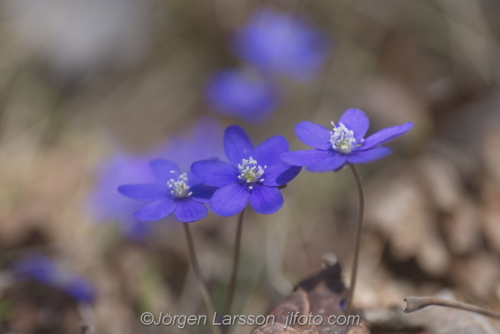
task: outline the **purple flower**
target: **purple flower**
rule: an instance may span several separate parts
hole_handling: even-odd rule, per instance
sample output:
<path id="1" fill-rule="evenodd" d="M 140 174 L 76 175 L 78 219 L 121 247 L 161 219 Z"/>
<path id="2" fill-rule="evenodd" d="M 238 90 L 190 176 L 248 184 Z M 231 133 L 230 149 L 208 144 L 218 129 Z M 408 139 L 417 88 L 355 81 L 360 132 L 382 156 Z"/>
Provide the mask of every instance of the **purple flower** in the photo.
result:
<path id="1" fill-rule="evenodd" d="M 296 135 L 302 142 L 314 148 L 314 150 L 287 152 L 281 154 L 281 159 L 285 162 L 297 166 L 308 166 L 308 170 L 312 172 L 338 171 L 346 164 L 368 163 L 384 157 L 391 153 L 390 148 L 380 146 L 404 134 L 414 126 L 411 122 L 384 129 L 364 139 L 369 126 L 369 120 L 363 111 L 356 109 L 347 109 L 341 117 L 338 124 L 332 123 L 332 131 L 320 125 L 309 122 L 300 122 L 295 129 Z"/>
<path id="2" fill-rule="evenodd" d="M 140 239 L 150 235 L 150 226 L 147 224 L 134 218 L 132 214 L 140 207 L 140 203 L 123 197 L 116 190 L 118 186 L 127 182 L 134 183 L 151 183 L 156 181 L 154 176 L 149 167 L 150 156 L 136 156 L 123 152 L 116 152 L 102 163 L 97 170 L 95 187 L 90 194 L 88 198 L 88 207 L 94 219 L 99 222 L 117 222 L 120 229 L 125 237 L 129 239 Z"/>
<path id="3" fill-rule="evenodd" d="M 46 257 L 40 254 L 35 254 L 13 263 L 11 267 L 13 273 L 16 279 L 22 281 L 31 280 L 35 280 L 45 285 L 57 288 L 67 293 L 80 303 L 91 303 L 95 300 L 96 296 L 94 288 L 86 279 L 66 270 L 65 270 Z"/>
<path id="4" fill-rule="evenodd" d="M 277 108 L 278 100 L 278 93 L 276 88 L 272 82 L 256 72 L 251 72 L 247 70 L 220 70 L 211 75 L 206 89 L 205 96 L 212 109 L 222 114 L 234 116 L 250 121 L 259 121 Z"/>
<path id="5" fill-rule="evenodd" d="M 280 13 L 268 8 L 256 11 L 245 26 L 236 33 L 233 40 L 233 49 L 237 56 L 266 72 L 284 74 L 299 79 L 307 79 L 315 75 L 325 60 L 328 52 L 328 44 L 325 35 L 313 28 L 309 22 L 296 14 L 286 14 Z"/>
<path id="6" fill-rule="evenodd" d="M 240 126 L 231 126 L 226 129 L 224 137 L 224 147 L 226 155 L 230 163 L 214 160 L 206 160 L 193 163 L 191 169 L 194 175 L 209 186 L 218 187 L 210 201 L 210 208 L 217 214 L 221 216 L 232 216 L 242 211 L 249 201 L 255 211 L 264 214 L 271 214 L 279 210 L 284 202 L 279 187 L 290 181 L 299 173 L 301 168 L 288 165 L 280 160 L 280 153 L 287 152 L 289 148 L 287 141 L 281 136 L 273 136 L 254 148 L 245 131 Z"/>
<path id="7" fill-rule="evenodd" d="M 163 158 L 175 161 L 183 170 L 187 170 L 193 162 L 197 160 L 217 157 L 222 155 L 220 141 L 222 137 L 222 129 L 218 122 L 207 118 L 203 118 L 195 123 L 189 133 L 181 135 L 174 135 L 169 138 L 168 143 L 146 154 L 138 156 L 123 152 L 115 153 L 100 165 L 97 171 L 96 184 L 88 199 L 89 208 L 95 220 L 101 222 L 116 221 L 126 238 L 135 240 L 145 238 L 151 234 L 152 227 L 150 222 L 144 222 L 134 218 L 133 213 L 142 207 L 143 203 L 126 198 L 118 193 L 117 188 L 124 184 L 138 184 L 157 183 L 156 179 L 149 165 L 150 161 L 159 158 Z"/>
<path id="8" fill-rule="evenodd" d="M 202 219 L 209 213 L 204 203 L 207 203 L 213 193 L 213 189 L 206 186 L 193 175 L 190 173 L 182 173 L 178 166 L 174 163 L 166 160 L 153 160 L 150 165 L 152 170 L 160 184 L 147 184 L 125 185 L 119 186 L 118 191 L 123 195 L 132 199 L 151 203 L 134 212 L 134 217 L 142 221 L 155 221 L 164 218 L 173 213 L 178 220 L 182 222 L 193 222 Z"/>

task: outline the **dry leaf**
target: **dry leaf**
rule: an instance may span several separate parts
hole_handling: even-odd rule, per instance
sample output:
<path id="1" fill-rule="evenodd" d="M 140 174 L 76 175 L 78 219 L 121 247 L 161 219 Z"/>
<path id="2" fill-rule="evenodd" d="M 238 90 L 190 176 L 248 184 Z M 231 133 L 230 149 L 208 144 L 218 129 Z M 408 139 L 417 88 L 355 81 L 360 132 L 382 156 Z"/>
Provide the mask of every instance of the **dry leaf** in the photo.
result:
<path id="1" fill-rule="evenodd" d="M 260 326 L 255 328 L 251 334 L 267 334 L 272 333 L 295 334 L 324 334 L 343 333 L 347 330 L 353 328 L 349 333 L 364 334 L 370 334 L 367 324 L 356 326 L 342 326 L 328 323 L 331 316 L 337 317 L 344 314 L 340 305 L 346 294 L 346 290 L 344 285 L 341 280 L 341 269 L 338 263 L 322 270 L 315 275 L 299 283 L 294 292 L 273 310 L 270 314 L 274 316 L 275 320 L 274 324 Z M 295 312 L 298 312 L 299 316 L 308 317 L 313 320 L 301 325 L 297 322 L 293 324 L 290 320 Z M 320 319 L 321 316 L 322 323 L 313 319 Z"/>

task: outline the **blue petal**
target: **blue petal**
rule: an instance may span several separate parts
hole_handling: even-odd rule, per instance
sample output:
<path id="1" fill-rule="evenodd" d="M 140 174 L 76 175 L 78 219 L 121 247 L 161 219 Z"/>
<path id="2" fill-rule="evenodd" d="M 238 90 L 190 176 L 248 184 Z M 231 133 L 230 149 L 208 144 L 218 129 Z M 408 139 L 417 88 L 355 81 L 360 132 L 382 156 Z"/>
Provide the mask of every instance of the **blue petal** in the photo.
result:
<path id="1" fill-rule="evenodd" d="M 364 144 L 358 150 L 367 150 L 379 146 L 400 136 L 407 132 L 415 125 L 411 122 L 403 124 L 384 129 L 378 132 L 377 132 L 365 139 Z"/>
<path id="2" fill-rule="evenodd" d="M 228 159 L 232 164 L 236 166 L 241 163 L 243 159 L 247 159 L 253 155 L 253 146 L 250 140 L 244 130 L 238 126 L 234 125 L 229 127 L 225 130 L 224 139 L 224 148 L 226 155 Z"/>
<path id="3" fill-rule="evenodd" d="M 355 139 L 359 142 L 365 135 L 369 127 L 369 120 L 367 116 L 366 116 L 364 112 L 358 109 L 351 108 L 346 110 L 340 118 L 339 122 L 344 124 L 348 129 L 353 131 Z"/>
<path id="4" fill-rule="evenodd" d="M 264 186 L 256 185 L 250 194 L 249 200 L 252 207 L 256 212 L 263 214 L 270 214 L 274 213 L 279 210 L 282 206 L 284 201 L 283 197 L 279 189 L 275 187 L 268 187 Z"/>
<path id="5" fill-rule="evenodd" d="M 215 214 L 222 216 L 231 216 L 236 214 L 242 211 L 245 207 L 247 203 L 249 197 L 249 193 L 243 185 L 237 184 L 233 184 L 220 188 L 216 190 L 210 202 L 210 207 Z"/>
<path id="6" fill-rule="evenodd" d="M 186 199 L 184 200 L 178 201 L 177 206 L 174 212 L 175 216 L 179 221 L 188 223 L 200 220 L 208 215 L 208 211 L 207 207 L 203 204 L 190 199 Z"/>
<path id="7" fill-rule="evenodd" d="M 326 150 L 331 147 L 330 139 L 331 137 L 331 131 L 324 127 L 320 125 L 310 122 L 305 121 L 298 124 L 295 128 L 295 132 L 298 138 L 305 144 L 312 147 L 317 149 Z"/>
<path id="8" fill-rule="evenodd" d="M 195 186 L 194 186 L 190 189 L 192 192 L 192 198 L 201 203 L 209 203 L 210 200 L 217 188 L 215 187 L 208 186 L 204 184 L 199 184 Z"/>
<path id="9" fill-rule="evenodd" d="M 123 195 L 127 197 L 135 200 L 144 201 L 155 201 L 169 196 L 169 192 L 167 188 L 158 184 L 139 184 L 137 185 L 123 185 L 118 188 L 118 191 Z"/>
<path id="10" fill-rule="evenodd" d="M 167 216 L 174 211 L 178 203 L 169 198 L 153 202 L 145 206 L 138 210 L 134 213 L 134 217 L 142 221 L 155 221 L 163 218 Z"/>
<path id="11" fill-rule="evenodd" d="M 334 155 L 334 156 L 319 162 L 311 165 L 307 167 L 307 170 L 311 172 L 318 172 L 337 171 L 341 169 L 345 164 L 347 161 L 347 159 L 345 155 Z"/>
<path id="12" fill-rule="evenodd" d="M 196 162 L 191 165 L 191 170 L 194 175 L 204 183 L 210 186 L 218 187 L 222 187 L 238 181 L 238 170 L 233 166 L 225 162 L 214 160 L 205 160 Z"/>
<path id="13" fill-rule="evenodd" d="M 150 166 L 156 178 L 161 182 L 166 182 L 171 179 L 177 179 L 181 172 L 178 166 L 174 163 L 167 160 L 160 159 L 150 162 Z"/>
<path id="14" fill-rule="evenodd" d="M 282 153 L 280 156 L 282 161 L 289 164 L 293 166 L 307 166 L 328 158 L 332 156 L 332 152 L 328 151 L 314 150 L 305 150 L 303 151 L 295 151 Z"/>
<path id="15" fill-rule="evenodd" d="M 267 168 L 263 176 L 264 180 L 263 184 L 267 186 L 278 186 L 283 185 L 289 182 L 295 178 L 299 173 L 302 167 L 298 166 L 291 166 L 283 162 L 280 163 L 269 168 Z"/>
<path id="16" fill-rule="evenodd" d="M 382 158 L 388 155 L 392 152 L 390 148 L 384 147 L 379 147 L 374 149 L 363 151 L 359 151 L 355 152 L 347 157 L 348 164 L 349 163 L 355 164 L 360 163 L 368 163 Z"/>
<path id="17" fill-rule="evenodd" d="M 96 297 L 96 292 L 93 286 L 86 280 L 80 277 L 73 277 L 70 282 L 67 283 L 67 285 L 62 287 L 67 293 L 80 303 L 89 304 L 95 301 Z"/>
<path id="18" fill-rule="evenodd" d="M 257 160 L 258 164 L 262 166 L 265 165 L 269 167 L 275 164 L 282 163 L 279 154 L 285 152 L 289 151 L 289 146 L 287 140 L 282 136 L 278 135 L 270 138 L 266 140 L 257 146 L 254 150 L 254 154 L 253 158 Z"/>

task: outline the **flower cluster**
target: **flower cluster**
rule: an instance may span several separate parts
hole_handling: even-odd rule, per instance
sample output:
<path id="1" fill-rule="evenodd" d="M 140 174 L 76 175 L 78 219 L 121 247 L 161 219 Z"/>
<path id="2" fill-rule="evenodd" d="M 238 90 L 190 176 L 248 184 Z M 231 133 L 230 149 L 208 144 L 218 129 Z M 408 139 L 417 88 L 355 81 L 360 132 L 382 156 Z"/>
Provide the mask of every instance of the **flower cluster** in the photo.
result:
<path id="1" fill-rule="evenodd" d="M 235 32 L 231 39 L 231 49 L 236 56 L 245 62 L 245 69 L 226 69 L 217 71 L 211 75 L 206 88 L 205 95 L 207 101 L 212 109 L 222 114 L 235 116 L 250 121 L 257 121 L 262 120 L 279 106 L 279 93 L 273 75 L 283 75 L 301 81 L 313 78 L 318 72 L 321 66 L 325 62 L 329 47 L 325 35 L 316 29 L 303 17 L 294 13 L 281 13 L 269 8 L 263 8 L 254 12 L 245 25 Z"/>
<path id="2" fill-rule="evenodd" d="M 156 160 L 151 162 L 150 166 L 158 181 L 156 184 L 121 185 L 118 190 L 121 194 L 132 199 L 151 203 L 136 211 L 134 215 L 137 219 L 145 221 L 154 221 L 165 217 L 173 213 L 180 222 L 192 222 L 202 219 L 208 214 L 208 210 L 204 204 L 208 203 L 213 212 L 222 216 L 231 216 L 243 210 L 248 202 L 258 212 L 264 214 L 271 214 L 280 209 L 283 204 L 283 198 L 279 188 L 294 178 L 299 172 L 302 167 L 294 167 L 280 160 L 279 156 L 289 150 L 288 142 L 281 136 L 274 136 L 254 148 L 250 140 L 243 129 L 238 126 L 231 126 L 226 129 L 224 136 L 224 150 L 229 163 L 216 159 L 203 160 L 193 163 L 189 171 L 181 171 L 175 163 L 165 160 Z"/>
<path id="3" fill-rule="evenodd" d="M 87 304 L 94 302 L 96 295 L 94 288 L 85 278 L 66 270 L 41 254 L 35 254 L 17 261 L 11 265 L 11 269 L 17 281 L 25 281 L 34 280 L 42 284 L 59 289 L 71 296 L 80 303 Z"/>
<path id="4" fill-rule="evenodd" d="M 121 185 L 118 189 L 121 194 L 132 199 L 149 203 L 135 212 L 134 216 L 141 221 L 155 221 L 172 214 L 181 222 L 192 222 L 204 218 L 208 213 L 207 204 L 214 213 L 221 216 L 231 216 L 240 212 L 249 204 L 257 212 L 263 214 L 273 214 L 283 206 L 282 188 L 297 176 L 303 165 L 312 172 L 338 171 L 347 164 L 354 164 L 371 162 L 391 154 L 391 149 L 381 146 L 410 130 L 414 124 L 410 122 L 382 130 L 364 139 L 370 123 L 363 111 L 356 109 L 348 109 L 341 117 L 338 123 L 331 122 L 331 130 L 320 125 L 309 122 L 299 123 L 295 128 L 298 139 L 315 149 L 289 152 L 288 140 L 281 136 L 274 136 L 254 147 L 243 128 L 235 125 L 227 127 L 224 134 L 223 146 L 228 163 L 215 157 L 194 162 L 189 169 L 181 170 L 174 162 L 166 160 L 154 160 L 149 164 L 158 183 Z"/>

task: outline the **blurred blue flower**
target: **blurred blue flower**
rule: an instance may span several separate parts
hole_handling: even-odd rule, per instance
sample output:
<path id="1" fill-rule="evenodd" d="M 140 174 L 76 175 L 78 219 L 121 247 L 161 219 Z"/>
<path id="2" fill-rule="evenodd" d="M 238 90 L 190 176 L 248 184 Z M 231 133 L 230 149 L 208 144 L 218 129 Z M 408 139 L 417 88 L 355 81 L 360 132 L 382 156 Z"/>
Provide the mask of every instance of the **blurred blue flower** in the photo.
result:
<path id="1" fill-rule="evenodd" d="M 135 200 L 151 203 L 134 212 L 134 217 L 142 221 L 155 221 L 166 217 L 173 213 L 178 220 L 185 223 L 197 221 L 203 218 L 208 214 L 208 210 L 205 205 L 211 197 L 215 189 L 206 186 L 190 172 L 184 174 L 175 163 L 167 160 L 154 160 L 149 164 L 159 183 L 153 184 L 132 184 L 119 186 L 118 190 L 122 195 Z"/>
<path id="2" fill-rule="evenodd" d="M 232 216 L 242 211 L 249 201 L 255 211 L 264 214 L 271 214 L 279 210 L 283 204 L 283 198 L 279 187 L 292 180 L 300 171 L 301 167 L 293 167 L 280 161 L 280 153 L 289 151 L 288 141 L 281 136 L 273 136 L 254 148 L 245 131 L 240 126 L 231 126 L 226 129 L 224 137 L 224 147 L 229 163 L 216 160 L 206 160 L 193 163 L 191 169 L 192 173 L 207 185 L 220 188 L 215 191 L 210 201 L 210 206 L 213 212 L 221 216 Z"/>
<path id="3" fill-rule="evenodd" d="M 155 182 L 155 178 L 149 167 L 149 156 L 136 156 L 123 152 L 116 152 L 101 164 L 97 169 L 95 187 L 89 196 L 88 201 L 90 211 L 96 221 L 101 222 L 117 222 L 124 236 L 129 239 L 136 240 L 146 237 L 150 232 L 150 225 L 136 219 L 132 215 L 141 205 L 135 201 L 130 200 L 120 195 L 117 191 L 118 186 L 127 182 L 134 183 L 144 183 Z"/>
<path id="4" fill-rule="evenodd" d="M 11 269 L 16 279 L 20 281 L 25 281 L 34 280 L 45 285 L 60 289 L 70 295 L 77 301 L 81 303 L 92 303 L 96 298 L 96 293 L 92 284 L 82 277 L 77 275 L 62 268 L 46 257 L 40 254 L 34 254 L 23 259 L 16 261 L 11 265 Z"/>
<path id="5" fill-rule="evenodd" d="M 368 163 L 383 158 L 391 153 L 390 148 L 380 146 L 408 132 L 414 125 L 410 122 L 384 129 L 364 139 L 369 126 L 369 120 L 363 111 L 356 109 L 348 109 L 342 115 L 337 125 L 332 121 L 332 131 L 320 125 L 309 122 L 300 122 L 295 129 L 296 135 L 302 142 L 314 148 L 314 150 L 310 150 L 287 152 L 281 154 L 281 159 L 285 162 L 295 166 L 307 166 L 308 171 L 315 172 L 338 171 L 346 164 Z"/>
<path id="6" fill-rule="evenodd" d="M 295 14 L 284 14 L 269 8 L 265 8 L 256 11 L 250 18 L 246 25 L 236 32 L 232 40 L 232 47 L 236 55 L 250 64 L 257 67 L 267 73 L 277 73 L 290 76 L 296 79 L 303 80 L 309 79 L 318 73 L 321 65 L 325 62 L 329 48 L 326 36 L 321 32 L 313 27 L 305 18 Z"/>
<path id="7" fill-rule="evenodd" d="M 141 208 L 144 204 L 120 195 L 117 189 L 120 185 L 133 183 L 137 184 L 156 183 L 156 179 L 149 165 L 150 160 L 164 158 L 175 161 L 183 170 L 187 170 L 193 161 L 218 157 L 222 155 L 220 144 L 222 137 L 222 128 L 215 120 L 204 118 L 197 121 L 187 134 L 171 136 L 166 144 L 147 154 L 136 156 L 122 152 L 117 152 L 101 164 L 97 171 L 96 185 L 88 199 L 90 210 L 97 221 L 102 222 L 117 222 L 125 237 L 129 239 L 141 239 L 151 234 L 151 222 L 144 222 L 137 219 L 133 216 L 134 212 Z"/>
<path id="8" fill-rule="evenodd" d="M 274 84 L 265 77 L 258 73 L 248 69 L 244 70 L 235 70 L 220 70 L 213 73 L 208 82 L 205 92 L 206 99 L 213 110 L 222 114 L 234 116 L 249 121 L 257 122 L 262 120 L 277 108 L 278 102 L 278 92 Z"/>

